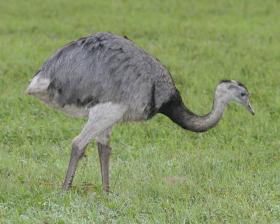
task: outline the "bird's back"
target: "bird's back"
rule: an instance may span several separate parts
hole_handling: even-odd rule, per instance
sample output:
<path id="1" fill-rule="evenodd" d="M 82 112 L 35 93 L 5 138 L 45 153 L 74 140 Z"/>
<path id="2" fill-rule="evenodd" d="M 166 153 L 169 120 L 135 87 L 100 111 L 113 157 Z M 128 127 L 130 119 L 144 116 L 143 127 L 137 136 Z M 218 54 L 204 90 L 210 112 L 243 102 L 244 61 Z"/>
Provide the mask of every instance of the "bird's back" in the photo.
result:
<path id="1" fill-rule="evenodd" d="M 91 107 L 99 103 L 111 102 L 125 104 L 132 113 L 141 113 L 146 119 L 151 116 L 177 92 L 169 72 L 163 67 L 159 61 L 148 54 L 125 37 L 121 37 L 110 33 L 96 33 L 94 35 L 82 38 L 68 44 L 59 50 L 43 64 L 38 74 L 39 76 L 49 80 L 49 84 L 47 91 L 50 98 L 54 100 L 61 107 L 68 105 L 74 105 L 80 107 Z"/>

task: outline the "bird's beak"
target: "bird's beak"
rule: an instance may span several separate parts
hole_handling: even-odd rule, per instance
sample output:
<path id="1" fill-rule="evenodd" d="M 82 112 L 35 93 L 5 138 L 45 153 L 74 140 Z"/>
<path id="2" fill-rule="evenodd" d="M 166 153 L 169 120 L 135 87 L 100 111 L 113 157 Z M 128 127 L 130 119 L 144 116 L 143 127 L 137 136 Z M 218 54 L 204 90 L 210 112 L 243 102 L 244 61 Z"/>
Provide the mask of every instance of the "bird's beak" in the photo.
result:
<path id="1" fill-rule="evenodd" d="M 247 106 L 247 110 L 253 115 L 255 115 L 255 113 L 253 109 L 249 100 L 248 101 Z"/>

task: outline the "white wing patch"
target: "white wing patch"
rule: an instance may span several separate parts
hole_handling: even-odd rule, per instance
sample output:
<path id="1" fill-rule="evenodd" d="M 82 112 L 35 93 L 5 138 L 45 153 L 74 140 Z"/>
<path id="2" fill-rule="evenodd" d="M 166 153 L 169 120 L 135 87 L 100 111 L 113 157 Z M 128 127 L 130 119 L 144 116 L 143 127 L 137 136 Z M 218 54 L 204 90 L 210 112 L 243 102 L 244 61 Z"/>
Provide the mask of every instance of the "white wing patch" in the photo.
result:
<path id="1" fill-rule="evenodd" d="M 31 82 L 26 90 L 27 93 L 31 95 L 34 95 L 46 92 L 47 89 L 50 83 L 50 80 L 46 78 L 42 77 L 41 78 L 39 74 L 34 77 L 31 81 Z"/>

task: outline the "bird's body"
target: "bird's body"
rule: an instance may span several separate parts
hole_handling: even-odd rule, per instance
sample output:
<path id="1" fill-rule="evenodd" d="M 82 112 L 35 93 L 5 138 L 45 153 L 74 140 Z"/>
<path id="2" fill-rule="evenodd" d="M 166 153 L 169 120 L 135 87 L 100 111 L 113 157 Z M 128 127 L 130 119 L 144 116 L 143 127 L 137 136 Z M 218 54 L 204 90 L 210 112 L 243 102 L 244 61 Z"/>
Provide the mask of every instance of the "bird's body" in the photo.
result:
<path id="1" fill-rule="evenodd" d="M 87 145 L 91 140 L 96 139 L 100 159 L 103 189 L 109 192 L 109 157 L 111 150 L 109 143 L 112 126 L 118 122 L 147 120 L 159 113 L 164 114 L 183 128 L 195 132 L 201 132 L 213 127 L 218 123 L 228 102 L 234 100 L 244 105 L 253 113 L 249 100 L 249 94 L 245 86 L 235 81 L 226 80 L 217 85 L 212 111 L 205 116 L 198 116 L 185 107 L 179 92 L 176 88 L 169 72 L 159 61 L 147 53 L 125 37 L 121 37 L 110 33 L 97 33 L 68 44 L 59 50 L 43 64 L 32 80 L 27 90 L 28 93 L 40 99 L 44 102 L 71 115 L 88 118 L 87 123 L 79 135 L 73 140 L 71 157 L 64 184 L 64 189 L 70 189 L 78 162 L 84 153 Z"/>
<path id="2" fill-rule="evenodd" d="M 116 104 L 120 104 L 128 107 L 123 119 L 127 121 L 138 120 L 145 120 L 151 117 L 158 112 L 161 107 L 177 95 L 177 91 L 169 73 L 160 62 L 152 57 L 128 39 L 108 33 L 98 33 L 92 36 L 86 37 L 70 43 L 57 51 L 52 57 L 43 64 L 36 76 L 42 78 L 47 85 L 47 91 L 45 94 L 45 101 L 59 109 L 75 116 L 88 116 L 88 109 L 96 105 L 110 102 Z"/>

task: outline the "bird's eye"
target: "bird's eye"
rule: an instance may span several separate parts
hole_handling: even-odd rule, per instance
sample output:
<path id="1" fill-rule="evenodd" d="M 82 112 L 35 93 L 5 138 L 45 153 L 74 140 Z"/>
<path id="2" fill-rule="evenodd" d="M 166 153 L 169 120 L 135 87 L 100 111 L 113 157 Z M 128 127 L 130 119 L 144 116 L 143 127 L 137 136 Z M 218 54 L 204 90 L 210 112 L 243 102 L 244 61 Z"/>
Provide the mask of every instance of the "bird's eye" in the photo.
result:
<path id="1" fill-rule="evenodd" d="M 245 92 L 241 92 L 241 94 L 240 94 L 242 97 L 246 95 L 246 93 Z"/>

